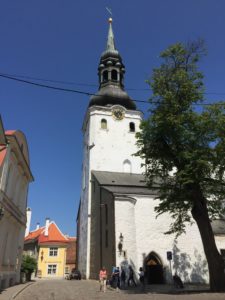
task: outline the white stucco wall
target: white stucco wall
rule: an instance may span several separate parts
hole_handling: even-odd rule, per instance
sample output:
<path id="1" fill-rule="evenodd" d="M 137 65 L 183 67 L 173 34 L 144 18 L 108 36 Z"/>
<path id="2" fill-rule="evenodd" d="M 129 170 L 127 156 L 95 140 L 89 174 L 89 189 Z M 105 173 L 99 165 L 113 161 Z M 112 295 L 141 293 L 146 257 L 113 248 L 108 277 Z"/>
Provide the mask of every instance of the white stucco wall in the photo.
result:
<path id="1" fill-rule="evenodd" d="M 116 256 L 116 265 L 119 266 L 123 263 L 126 257 L 129 258 L 129 263 L 136 266 L 137 264 L 137 254 L 136 237 L 135 210 L 135 206 L 136 200 L 131 198 L 116 197 L 115 202 L 115 234 Z M 122 250 L 126 253 L 120 253 L 118 248 L 120 233 L 123 237 L 123 246 Z"/>
<path id="2" fill-rule="evenodd" d="M 125 115 L 123 120 L 115 120 L 112 115 L 112 110 L 116 107 L 102 107 L 94 106 L 89 108 L 85 117 L 83 128 L 84 137 L 83 138 L 83 155 L 82 178 L 80 217 L 79 248 L 78 257 L 78 266 L 83 275 L 89 278 L 90 245 L 91 203 L 91 187 L 90 189 L 91 171 L 94 170 L 116 172 L 124 172 L 124 161 L 130 160 L 132 173 L 141 173 L 141 159 L 132 155 L 137 152 L 135 132 L 130 132 L 129 122 L 135 123 L 136 133 L 139 129 L 140 122 L 142 117 L 142 113 L 138 111 L 125 110 Z M 101 119 L 107 120 L 107 129 L 101 129 Z"/>
<path id="3" fill-rule="evenodd" d="M 123 172 L 123 162 L 128 159 L 131 163 L 132 173 L 141 173 L 141 158 L 132 155 L 138 151 L 136 144 L 135 132 L 130 132 L 129 127 L 129 123 L 131 122 L 135 123 L 136 132 L 137 130 L 138 132 L 140 123 L 142 117 L 142 113 L 138 111 L 131 111 L 125 110 L 125 117 L 121 120 L 115 120 L 112 115 L 112 111 L 115 105 L 109 108 L 94 107 L 90 108 L 90 136 L 89 141 L 90 145 L 94 144 L 95 145 L 90 151 L 90 169 L 95 170 L 115 172 Z M 107 119 L 107 129 L 101 129 L 101 119 Z"/>
<path id="4" fill-rule="evenodd" d="M 88 230 L 89 226 L 89 219 L 88 214 L 90 209 L 89 200 L 89 184 L 90 180 L 89 159 L 89 131 L 90 123 L 88 119 L 86 129 L 84 132 L 83 141 L 83 153 L 82 176 L 81 196 L 80 203 L 80 214 L 79 235 L 78 248 L 79 246 L 78 255 L 78 267 L 83 276 L 84 277 L 88 277 L 87 262 L 87 257 L 88 253 L 87 248 Z"/>
<path id="5" fill-rule="evenodd" d="M 215 239 L 217 247 L 219 251 L 221 250 L 225 250 L 225 235 L 219 235 L 215 236 Z"/>
<path id="6" fill-rule="evenodd" d="M 127 253 L 127 258 L 128 264 L 134 265 L 136 271 L 143 266 L 144 258 L 148 256 L 151 252 L 155 252 L 160 259 L 164 267 L 166 280 L 169 282 L 171 279 L 169 267 L 169 263 L 167 260 L 167 251 L 172 251 L 173 255 L 172 266 L 173 273 L 177 272 L 185 282 L 208 282 L 208 272 L 207 265 L 198 229 L 195 224 L 187 226 L 186 234 L 181 236 L 175 241 L 175 235 L 167 235 L 163 234 L 168 230 L 171 220 L 170 216 L 167 214 L 160 216 L 156 219 L 156 215 L 154 208 L 157 202 L 150 196 L 145 197 L 141 196 L 134 196 L 134 201 L 126 200 L 115 201 L 116 245 L 118 244 L 119 238 L 119 234 L 122 233 L 124 237 L 124 249 Z M 121 259 L 117 250 L 117 262 L 120 263 Z"/>
<path id="7" fill-rule="evenodd" d="M 116 264 L 120 264 L 124 259 L 118 252 L 118 245 L 120 233 L 124 236 L 123 249 L 126 253 L 127 261 L 132 264 L 137 271 L 143 264 L 144 258 L 152 252 L 156 253 L 160 259 L 165 270 L 167 282 L 171 279 L 167 257 L 167 251 L 173 251 L 172 269 L 174 274 L 176 270 L 184 281 L 201 282 L 208 281 L 208 274 L 207 265 L 199 232 L 195 224 L 187 226 L 186 233 L 175 240 L 175 236 L 163 234 L 168 230 L 171 220 L 169 214 L 164 214 L 156 219 L 154 208 L 157 203 L 152 196 L 146 196 L 131 195 L 133 199 L 126 199 L 122 197 L 117 198 L 115 202 L 115 227 Z M 131 166 L 131 172 L 140 174 L 144 171 L 141 168 L 141 158 L 132 155 L 138 151 L 136 144 L 135 133 L 129 132 L 129 123 L 134 121 L 137 132 L 143 114 L 138 111 L 125 111 L 125 118 L 119 121 L 114 119 L 112 115 L 112 111 L 113 107 L 99 107 L 95 106 L 88 109 L 84 122 L 83 128 L 84 134 L 83 153 L 83 184 L 81 193 L 79 258 L 78 262 L 81 272 L 89 278 L 90 242 L 91 206 L 91 186 L 90 182 L 92 170 L 119 172 L 130 171 L 126 165 L 124 168 L 124 161 L 130 160 Z M 216 240 L 218 247 L 224 249 L 225 238 L 218 237 Z M 107 129 L 101 129 L 101 119 L 107 120 Z"/>

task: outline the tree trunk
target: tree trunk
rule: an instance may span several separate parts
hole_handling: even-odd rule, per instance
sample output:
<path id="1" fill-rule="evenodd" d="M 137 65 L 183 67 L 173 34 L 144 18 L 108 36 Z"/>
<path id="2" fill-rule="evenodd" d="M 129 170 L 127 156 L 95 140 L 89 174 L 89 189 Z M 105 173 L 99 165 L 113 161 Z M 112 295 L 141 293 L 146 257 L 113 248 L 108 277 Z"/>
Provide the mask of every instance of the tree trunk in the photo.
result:
<path id="1" fill-rule="evenodd" d="M 198 226 L 202 241 L 204 250 L 208 264 L 210 284 L 210 288 L 212 292 L 221 292 L 225 291 L 225 263 L 216 246 L 215 240 L 211 224 L 208 213 L 207 204 L 206 200 L 200 190 L 195 191 L 193 201 L 194 199 L 194 204 L 192 210 L 192 215 Z"/>

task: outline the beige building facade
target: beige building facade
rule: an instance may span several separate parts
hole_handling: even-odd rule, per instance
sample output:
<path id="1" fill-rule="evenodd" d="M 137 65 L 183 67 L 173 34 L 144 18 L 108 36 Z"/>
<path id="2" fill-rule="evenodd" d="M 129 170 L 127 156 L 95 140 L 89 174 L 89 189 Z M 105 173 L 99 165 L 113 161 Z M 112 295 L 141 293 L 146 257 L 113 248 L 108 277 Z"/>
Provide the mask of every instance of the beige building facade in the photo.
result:
<path id="1" fill-rule="evenodd" d="M 12 286 L 20 281 L 20 270 L 26 224 L 26 212 L 28 188 L 30 182 L 33 181 L 33 177 L 31 173 L 30 166 L 28 147 L 25 135 L 20 131 L 4 131 L 3 125 L 0 119 L 0 289 L 3 289 L 9 286 Z"/>

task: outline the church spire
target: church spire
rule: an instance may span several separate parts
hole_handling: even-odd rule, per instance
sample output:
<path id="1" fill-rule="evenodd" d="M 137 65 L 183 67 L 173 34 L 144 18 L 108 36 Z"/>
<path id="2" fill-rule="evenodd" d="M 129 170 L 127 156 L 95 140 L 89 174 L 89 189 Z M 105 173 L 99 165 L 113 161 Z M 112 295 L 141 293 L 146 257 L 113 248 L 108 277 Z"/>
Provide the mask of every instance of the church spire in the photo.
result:
<path id="1" fill-rule="evenodd" d="M 107 53 L 109 56 L 109 54 L 120 57 L 119 52 L 116 50 L 115 43 L 114 35 L 112 25 L 113 19 L 111 18 L 108 19 L 109 26 L 107 40 L 106 46 L 106 50 L 102 53 L 101 58 L 107 56 Z"/>
<path id="2" fill-rule="evenodd" d="M 99 83 L 99 90 L 96 95 L 91 97 L 90 101 L 89 106 L 98 105 L 98 106 L 121 105 L 128 109 L 136 110 L 136 106 L 124 89 L 124 81 L 125 67 L 122 61 L 122 59 L 118 51 L 115 46 L 115 42 L 114 37 L 112 26 L 112 18 L 109 18 L 109 27 L 106 46 L 106 50 L 101 55 L 98 69 Z"/>
<path id="3" fill-rule="evenodd" d="M 106 51 L 112 51 L 116 50 L 115 45 L 114 36 L 112 26 L 112 18 L 109 18 L 109 28 L 107 42 Z"/>

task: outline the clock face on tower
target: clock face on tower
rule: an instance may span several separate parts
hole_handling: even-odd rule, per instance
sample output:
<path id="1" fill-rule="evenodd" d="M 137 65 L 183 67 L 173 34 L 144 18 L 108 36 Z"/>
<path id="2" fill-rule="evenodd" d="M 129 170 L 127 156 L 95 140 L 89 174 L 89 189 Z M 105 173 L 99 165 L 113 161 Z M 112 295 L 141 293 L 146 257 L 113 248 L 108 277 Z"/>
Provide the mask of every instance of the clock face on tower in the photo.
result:
<path id="1" fill-rule="evenodd" d="M 112 114 L 114 118 L 114 119 L 118 120 L 122 120 L 124 118 L 125 112 L 122 108 L 118 107 L 117 107 L 112 110 Z"/>

